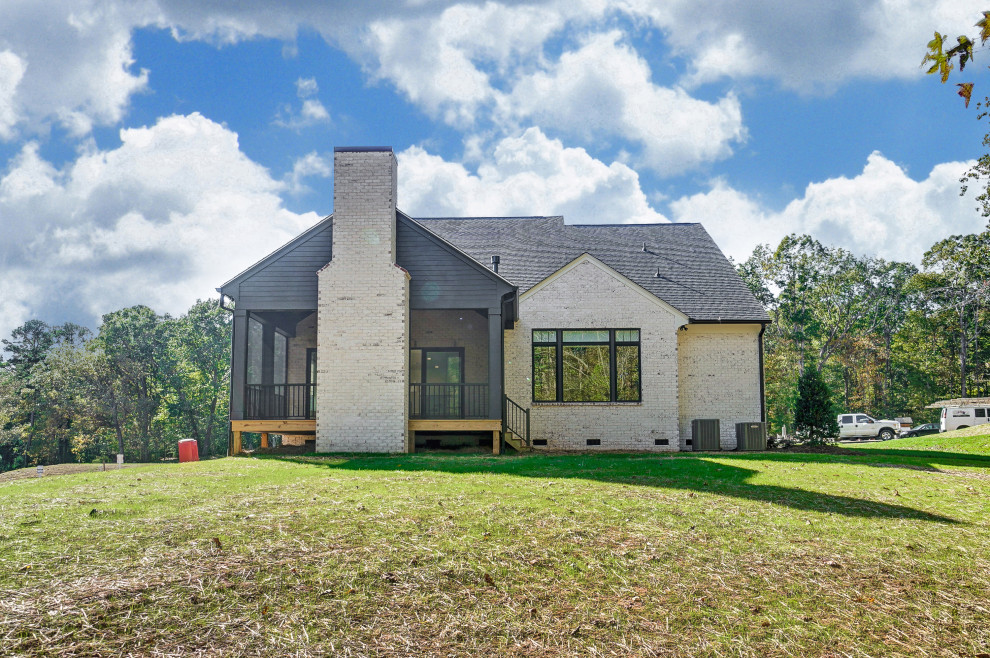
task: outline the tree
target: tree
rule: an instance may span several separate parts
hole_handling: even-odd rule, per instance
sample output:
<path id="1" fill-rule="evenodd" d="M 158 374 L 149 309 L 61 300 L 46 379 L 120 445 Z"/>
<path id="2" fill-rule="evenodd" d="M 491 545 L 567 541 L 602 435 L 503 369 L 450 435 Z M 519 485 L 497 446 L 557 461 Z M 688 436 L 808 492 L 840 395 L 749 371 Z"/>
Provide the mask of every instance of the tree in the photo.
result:
<path id="1" fill-rule="evenodd" d="M 893 381 L 903 373 L 892 361 L 894 339 L 912 302 L 905 285 L 918 270 L 912 265 L 873 258 L 859 258 L 845 250 L 824 245 L 810 236 L 788 235 L 773 249 L 767 245 L 758 246 L 751 257 L 736 269 L 767 310 L 772 320 L 764 335 L 767 413 L 771 427 L 793 426 L 799 373 L 804 371 L 806 357 L 810 357 L 816 368 L 833 391 L 841 391 L 846 405 L 885 411 L 895 408 L 891 398 L 899 390 Z"/>
<path id="2" fill-rule="evenodd" d="M 836 438 L 839 430 L 831 401 L 831 394 L 818 369 L 812 363 L 808 363 L 798 382 L 798 397 L 795 409 L 795 428 L 798 436 L 806 439 L 813 445 L 821 445 Z"/>
<path id="3" fill-rule="evenodd" d="M 120 383 L 121 399 L 114 414 L 119 451 L 123 453 L 125 446 L 125 426 L 133 427 L 133 434 L 142 462 L 150 459 L 153 439 L 152 426 L 164 399 L 163 367 L 167 358 L 167 317 L 159 316 L 147 306 L 140 305 L 105 314 L 97 339 L 99 347 L 105 355 L 110 372 Z M 132 413 L 127 417 L 121 413 L 128 408 Z"/>
<path id="4" fill-rule="evenodd" d="M 91 334 L 85 327 L 71 323 L 52 326 L 35 318 L 13 330 L 10 339 L 0 340 L 3 350 L 11 356 L 0 364 L 0 368 L 6 371 L 14 396 L 8 397 L 7 418 L 4 424 L 5 443 L 10 446 L 18 443 L 24 454 L 23 462 L 39 457 L 61 461 L 68 455 L 68 444 L 65 434 L 59 431 L 59 409 L 64 408 L 65 395 L 71 396 L 75 391 L 54 383 L 49 371 L 51 355 L 61 349 L 73 349 L 83 344 Z M 43 432 L 41 445 L 34 445 L 39 432 Z"/>
<path id="5" fill-rule="evenodd" d="M 197 439 L 200 456 L 210 457 L 215 447 L 226 446 L 226 425 L 223 421 L 227 412 L 226 401 L 229 395 L 231 324 L 230 314 L 219 307 L 215 300 L 198 300 L 185 315 L 169 323 L 168 362 L 165 369 L 168 373 L 170 418 L 181 426 L 181 435 Z"/>
<path id="6" fill-rule="evenodd" d="M 929 305 L 929 309 L 936 314 L 941 310 L 952 309 L 957 325 L 950 329 L 958 335 L 959 395 L 966 398 L 968 377 L 972 355 L 979 355 L 982 320 L 990 302 L 990 230 L 979 234 L 951 236 L 933 245 L 925 254 L 922 261 L 926 271 L 915 276 L 912 283 Z"/>

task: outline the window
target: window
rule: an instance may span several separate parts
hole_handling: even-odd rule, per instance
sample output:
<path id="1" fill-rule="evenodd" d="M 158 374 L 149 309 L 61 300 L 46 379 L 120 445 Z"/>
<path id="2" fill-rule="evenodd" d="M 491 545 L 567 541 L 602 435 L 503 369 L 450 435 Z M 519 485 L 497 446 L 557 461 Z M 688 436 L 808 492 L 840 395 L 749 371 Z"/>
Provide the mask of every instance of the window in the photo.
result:
<path id="1" fill-rule="evenodd" d="M 533 361 L 533 401 L 540 402 L 636 402 L 641 401 L 640 360 L 640 333 L 638 329 L 541 330 L 533 331 L 532 353 Z"/>
<path id="2" fill-rule="evenodd" d="M 843 415 L 841 418 L 841 423 L 844 424 L 853 424 L 854 420 L 852 415 Z"/>
<path id="3" fill-rule="evenodd" d="M 985 418 L 986 416 L 986 411 L 988 411 L 984 408 L 978 408 L 976 409 L 975 410 L 975 417 L 980 418 Z"/>

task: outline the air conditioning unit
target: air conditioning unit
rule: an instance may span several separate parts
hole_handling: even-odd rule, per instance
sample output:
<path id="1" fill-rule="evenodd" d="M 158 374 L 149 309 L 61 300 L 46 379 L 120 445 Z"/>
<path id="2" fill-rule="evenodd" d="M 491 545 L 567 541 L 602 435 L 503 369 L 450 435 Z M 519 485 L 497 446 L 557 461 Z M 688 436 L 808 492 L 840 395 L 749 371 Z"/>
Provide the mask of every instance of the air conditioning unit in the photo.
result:
<path id="1" fill-rule="evenodd" d="M 737 444 L 736 450 L 743 451 L 766 451 L 766 424 L 762 422 L 748 422 L 735 424 Z"/>
<path id="2" fill-rule="evenodd" d="M 721 449 L 720 442 L 720 423 L 719 419 L 694 419 L 691 424 L 692 450 L 697 451 L 717 451 Z"/>

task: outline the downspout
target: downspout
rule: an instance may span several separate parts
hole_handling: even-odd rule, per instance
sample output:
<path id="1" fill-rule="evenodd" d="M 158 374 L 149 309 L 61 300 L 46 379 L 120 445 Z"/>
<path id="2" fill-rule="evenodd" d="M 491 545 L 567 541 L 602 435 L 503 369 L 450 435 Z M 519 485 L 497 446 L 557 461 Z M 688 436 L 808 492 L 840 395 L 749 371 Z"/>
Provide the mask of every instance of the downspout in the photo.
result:
<path id="1" fill-rule="evenodd" d="M 760 391 L 761 417 L 761 422 L 766 423 L 767 417 L 766 410 L 765 387 L 764 358 L 764 350 L 763 337 L 768 323 L 762 323 L 758 338 L 759 379 Z"/>
<path id="2" fill-rule="evenodd" d="M 232 406 L 234 392 L 231 385 L 230 395 L 228 401 L 228 450 L 227 454 L 231 456 L 233 449 L 233 436 L 232 425 L 230 421 L 230 410 Z M 220 294 L 219 301 L 219 308 L 226 311 L 233 313 L 233 309 L 224 305 L 224 300 L 225 296 L 221 288 L 214 289 Z M 231 336 L 231 346 L 230 350 L 232 360 L 234 355 L 233 332 L 233 321 L 232 319 Z M 208 442 L 211 437 L 207 437 Z"/>
<path id="3" fill-rule="evenodd" d="M 517 294 L 518 288 L 508 293 L 503 294 L 500 299 L 500 307 L 502 311 L 502 320 L 499 335 L 501 343 L 501 355 L 502 359 L 501 376 L 501 380 L 502 402 L 501 406 L 502 416 L 502 429 L 499 440 L 504 443 L 504 438 L 506 430 L 506 409 L 507 405 L 506 400 L 507 393 L 505 387 L 505 351 L 504 334 L 505 330 L 504 323 L 507 297 Z M 493 257 L 493 264 L 497 270 L 497 257 Z M 513 316 L 513 324 L 517 318 Z M 504 448 L 503 444 L 500 448 Z"/>

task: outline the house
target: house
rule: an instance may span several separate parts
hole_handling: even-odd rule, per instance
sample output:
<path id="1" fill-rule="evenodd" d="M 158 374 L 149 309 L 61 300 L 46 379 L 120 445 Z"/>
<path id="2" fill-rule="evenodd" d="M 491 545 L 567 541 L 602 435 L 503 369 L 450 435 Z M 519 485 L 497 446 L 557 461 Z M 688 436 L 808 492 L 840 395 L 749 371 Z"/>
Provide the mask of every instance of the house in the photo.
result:
<path id="1" fill-rule="evenodd" d="M 336 148 L 334 154 L 334 213 L 218 288 L 222 302 L 233 300 L 233 341 L 230 416 L 233 452 L 240 451 L 241 432 L 277 433 L 289 444 L 314 438 L 317 451 L 403 452 L 415 450 L 416 434 L 485 432 L 497 453 L 503 441 L 536 449 L 678 451 L 689 447 L 694 419 L 718 419 L 721 447 L 735 447 L 735 423 L 764 420 L 762 334 L 769 317 L 700 224 L 566 225 L 561 217 L 412 218 L 397 209 L 396 160 L 390 148 Z"/>

